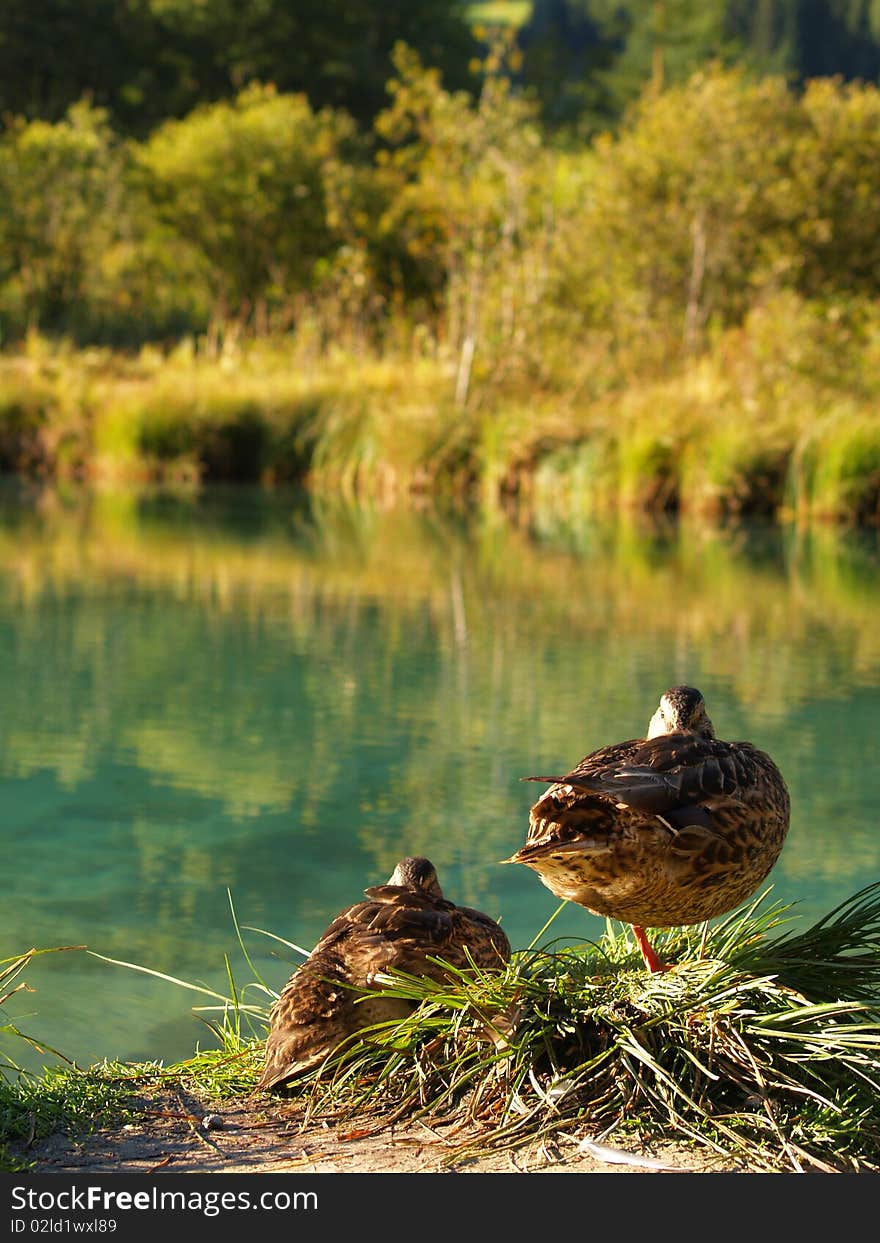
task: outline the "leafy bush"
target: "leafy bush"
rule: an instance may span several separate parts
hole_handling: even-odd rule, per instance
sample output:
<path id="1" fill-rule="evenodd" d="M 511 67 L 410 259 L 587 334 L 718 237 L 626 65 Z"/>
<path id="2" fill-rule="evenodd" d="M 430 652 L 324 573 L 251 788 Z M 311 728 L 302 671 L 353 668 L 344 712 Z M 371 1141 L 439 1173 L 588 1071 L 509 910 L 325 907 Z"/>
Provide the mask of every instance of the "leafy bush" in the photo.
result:
<path id="1" fill-rule="evenodd" d="M 328 188 L 334 167 L 355 144 L 354 124 L 345 115 L 327 110 L 315 114 L 303 95 L 280 95 L 271 87 L 254 85 L 241 92 L 234 101 L 203 106 L 181 121 L 169 121 L 153 134 L 138 154 L 160 217 L 179 239 L 194 249 L 204 263 L 216 317 L 247 320 L 265 329 L 280 311 L 289 316 L 296 297 L 314 286 L 319 264 L 330 260 L 343 240 L 332 219 Z"/>

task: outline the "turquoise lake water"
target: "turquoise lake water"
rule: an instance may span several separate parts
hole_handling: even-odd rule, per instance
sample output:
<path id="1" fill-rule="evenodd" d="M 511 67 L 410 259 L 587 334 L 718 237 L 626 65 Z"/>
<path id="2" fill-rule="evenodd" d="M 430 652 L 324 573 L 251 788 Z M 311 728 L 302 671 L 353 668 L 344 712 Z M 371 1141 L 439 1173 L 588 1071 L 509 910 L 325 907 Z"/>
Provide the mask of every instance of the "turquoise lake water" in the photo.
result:
<path id="1" fill-rule="evenodd" d="M 427 854 L 447 894 L 501 919 L 516 949 L 529 943 L 559 904 L 528 869 L 498 865 L 522 843 L 535 788 L 518 777 L 570 766 L 597 745 L 642 734 L 662 690 L 685 680 L 702 688 L 719 736 L 748 739 L 772 753 L 790 783 L 793 827 L 772 879 L 774 899 L 793 903 L 797 921 L 813 919 L 880 875 L 880 788 L 876 744 L 880 715 L 880 548 L 877 533 L 639 524 L 531 523 L 315 506 L 292 494 L 221 490 L 192 495 L 46 493 L 10 485 L 0 490 L 0 835 L 4 864 L 0 958 L 35 947 L 75 945 L 226 992 L 224 955 L 241 987 L 254 977 L 235 940 L 229 895 L 240 922 L 309 948 L 334 914 L 388 875 L 402 854 Z M 190 1009 L 201 999 L 173 984 L 72 951 L 34 961 L 25 977 L 35 992 L 10 997 L 0 1017 L 84 1064 L 102 1058 L 177 1060 L 214 1039 Z M 254 968 L 279 989 L 299 958 L 266 935 L 245 932 Z M 586 939 L 601 933 L 604 922 L 570 906 L 553 925 L 553 934 Z M 0 1048 L 30 1068 L 51 1060 L 7 1039 Z"/>

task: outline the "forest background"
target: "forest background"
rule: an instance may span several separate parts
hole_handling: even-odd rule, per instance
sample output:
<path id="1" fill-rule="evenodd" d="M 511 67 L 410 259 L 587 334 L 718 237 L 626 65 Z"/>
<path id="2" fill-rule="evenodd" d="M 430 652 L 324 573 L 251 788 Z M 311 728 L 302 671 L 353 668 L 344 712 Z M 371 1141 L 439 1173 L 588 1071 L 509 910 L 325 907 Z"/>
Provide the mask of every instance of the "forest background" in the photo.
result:
<path id="1" fill-rule="evenodd" d="M 874 522 L 880 515 L 880 93 L 880 4 L 875 0 L 546 0 L 459 4 L 458 0 L 252 0 L 6 0 L 0 17 L 0 470 L 57 479 L 294 482 L 384 501 L 424 494 L 491 505 L 526 502 L 589 511 L 620 507 Z"/>

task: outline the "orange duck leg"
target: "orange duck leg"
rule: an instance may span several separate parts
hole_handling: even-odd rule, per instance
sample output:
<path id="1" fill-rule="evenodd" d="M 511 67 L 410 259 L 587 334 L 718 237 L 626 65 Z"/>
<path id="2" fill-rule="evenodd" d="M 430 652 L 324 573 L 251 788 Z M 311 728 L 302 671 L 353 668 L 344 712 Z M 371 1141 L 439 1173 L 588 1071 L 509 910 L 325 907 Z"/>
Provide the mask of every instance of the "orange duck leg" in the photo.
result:
<path id="1" fill-rule="evenodd" d="M 644 960 L 649 972 L 654 973 L 670 970 L 669 966 L 663 963 L 651 945 L 642 926 L 632 925 L 633 930 Z"/>

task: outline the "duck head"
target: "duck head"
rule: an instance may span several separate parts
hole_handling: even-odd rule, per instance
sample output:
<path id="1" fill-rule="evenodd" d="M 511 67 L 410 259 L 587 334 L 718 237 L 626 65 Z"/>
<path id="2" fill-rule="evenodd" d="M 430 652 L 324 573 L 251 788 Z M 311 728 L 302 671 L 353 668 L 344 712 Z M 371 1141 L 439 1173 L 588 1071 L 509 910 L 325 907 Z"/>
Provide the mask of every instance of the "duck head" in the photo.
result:
<path id="1" fill-rule="evenodd" d="M 715 735 L 714 728 L 707 714 L 704 698 L 701 692 L 694 687 L 679 685 L 669 689 L 661 697 L 659 706 L 652 717 L 646 735 L 647 739 L 678 732 L 692 733 L 704 739 L 713 739 Z"/>
<path id="2" fill-rule="evenodd" d="M 405 857 L 398 862 L 387 883 L 390 885 L 408 888 L 426 893 L 430 897 L 440 900 L 443 896 L 434 867 L 428 859 L 423 857 Z"/>

